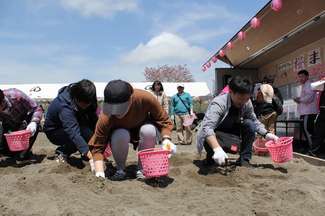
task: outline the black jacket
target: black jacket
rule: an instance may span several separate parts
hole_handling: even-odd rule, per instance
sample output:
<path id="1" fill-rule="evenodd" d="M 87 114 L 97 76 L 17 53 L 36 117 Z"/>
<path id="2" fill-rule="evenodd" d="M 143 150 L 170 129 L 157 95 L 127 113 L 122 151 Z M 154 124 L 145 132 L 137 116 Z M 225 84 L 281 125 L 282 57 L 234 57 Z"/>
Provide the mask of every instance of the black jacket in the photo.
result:
<path id="1" fill-rule="evenodd" d="M 93 103 L 84 110 L 80 109 L 75 103 L 73 99 L 70 96 L 69 89 L 72 84 L 68 85 L 59 90 L 58 95 L 52 102 L 48 110 L 43 128 L 44 133 L 48 131 L 54 130 L 59 128 L 63 128 L 75 145 L 83 154 L 87 153 L 89 150 L 88 144 L 81 135 L 80 130 L 80 125 L 85 126 L 89 128 L 94 131 L 96 123 L 98 119 L 98 115 L 96 111 L 97 107 L 97 100 L 95 97 Z"/>

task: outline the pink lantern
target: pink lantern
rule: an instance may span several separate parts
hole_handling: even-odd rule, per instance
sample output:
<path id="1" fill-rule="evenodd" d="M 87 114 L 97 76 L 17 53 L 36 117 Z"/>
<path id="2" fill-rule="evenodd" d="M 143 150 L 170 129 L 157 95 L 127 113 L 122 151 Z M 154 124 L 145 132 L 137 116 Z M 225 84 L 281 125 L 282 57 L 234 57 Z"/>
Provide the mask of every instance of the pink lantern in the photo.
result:
<path id="1" fill-rule="evenodd" d="M 211 67 L 211 63 L 209 62 L 207 62 L 206 65 L 207 68 L 210 68 Z"/>
<path id="2" fill-rule="evenodd" d="M 201 69 L 204 73 L 206 71 L 206 67 L 204 66 L 203 65 Z"/>
<path id="3" fill-rule="evenodd" d="M 231 50 L 232 49 L 234 48 L 234 43 L 232 42 L 228 42 L 227 44 L 227 48 Z"/>
<path id="4" fill-rule="evenodd" d="M 242 31 L 241 30 L 238 34 L 238 39 L 243 40 L 246 38 L 246 33 Z"/>
<path id="5" fill-rule="evenodd" d="M 212 59 L 212 62 L 216 63 L 217 61 L 217 57 L 214 56 Z"/>
<path id="6" fill-rule="evenodd" d="M 254 18 L 253 17 L 251 21 L 251 25 L 253 28 L 257 28 L 260 24 L 260 19 L 259 19 L 255 17 Z"/>
<path id="7" fill-rule="evenodd" d="M 271 4 L 271 8 L 275 11 L 279 11 L 282 7 L 282 0 L 272 0 Z"/>
<path id="8" fill-rule="evenodd" d="M 226 55 L 226 51 L 224 50 L 220 50 L 219 53 L 220 56 L 222 57 Z"/>

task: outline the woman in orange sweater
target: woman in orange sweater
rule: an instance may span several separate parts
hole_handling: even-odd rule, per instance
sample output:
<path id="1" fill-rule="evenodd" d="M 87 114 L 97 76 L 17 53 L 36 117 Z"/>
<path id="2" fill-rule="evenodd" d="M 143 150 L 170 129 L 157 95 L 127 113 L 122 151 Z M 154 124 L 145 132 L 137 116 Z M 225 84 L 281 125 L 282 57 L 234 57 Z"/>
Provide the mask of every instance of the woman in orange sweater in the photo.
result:
<path id="1" fill-rule="evenodd" d="M 93 156 L 95 169 L 97 177 L 105 177 L 103 165 L 103 153 L 109 141 L 110 142 L 113 155 L 117 168 L 116 172 L 112 178 L 114 180 L 123 180 L 126 176 L 126 162 L 129 146 L 129 142 L 133 144 L 135 149 L 142 150 L 150 148 L 154 148 L 157 135 L 163 138 L 162 149 L 170 148 L 170 154 L 176 153 L 176 147 L 171 141 L 172 123 L 166 111 L 152 94 L 144 90 L 138 89 L 133 89 L 129 83 L 121 80 L 114 80 L 108 83 L 104 91 L 104 101 L 103 112 L 98 120 L 94 134 L 89 143 L 89 147 Z M 141 179 L 145 178 L 140 160 L 137 167 L 137 178 Z"/>

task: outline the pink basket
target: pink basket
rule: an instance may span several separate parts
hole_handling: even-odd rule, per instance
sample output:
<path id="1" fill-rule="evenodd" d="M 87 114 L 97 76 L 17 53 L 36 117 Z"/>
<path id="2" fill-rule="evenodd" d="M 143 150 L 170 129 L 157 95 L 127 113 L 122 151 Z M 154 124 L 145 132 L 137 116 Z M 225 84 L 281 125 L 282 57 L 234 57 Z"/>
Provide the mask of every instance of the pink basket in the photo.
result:
<path id="1" fill-rule="evenodd" d="M 138 152 L 137 154 L 139 155 L 141 161 L 145 176 L 148 177 L 156 177 L 166 175 L 169 173 L 169 160 L 168 156 L 170 152 L 168 151 L 170 150 L 163 150 L 160 148 L 149 148 L 151 149 L 146 149 Z"/>
<path id="2" fill-rule="evenodd" d="M 109 142 L 103 154 L 103 157 L 106 158 L 110 157 L 112 154 L 112 152 L 110 146 L 110 142 Z"/>
<path id="3" fill-rule="evenodd" d="M 293 156 L 293 150 L 292 145 L 293 137 L 283 137 L 278 139 L 278 143 L 274 143 L 274 141 L 272 140 L 268 141 L 265 145 L 266 145 L 269 151 L 274 162 L 279 163 L 287 162 L 288 161 L 292 160 Z"/>
<path id="4" fill-rule="evenodd" d="M 267 147 L 265 145 L 267 141 L 265 140 L 257 140 L 253 142 L 253 146 L 255 154 L 255 155 L 262 156 L 267 156 L 269 155 L 269 151 Z"/>
<path id="5" fill-rule="evenodd" d="M 196 117 L 196 116 L 193 112 L 193 115 L 187 114 L 185 117 L 185 119 L 183 123 L 183 126 L 188 126 L 192 125 L 192 124 Z"/>
<path id="6" fill-rule="evenodd" d="M 22 130 L 20 131 L 15 131 L 11 133 L 13 134 L 5 133 L 4 135 L 6 138 L 10 151 L 22 151 L 28 149 L 29 145 L 30 131 L 26 130 Z"/>

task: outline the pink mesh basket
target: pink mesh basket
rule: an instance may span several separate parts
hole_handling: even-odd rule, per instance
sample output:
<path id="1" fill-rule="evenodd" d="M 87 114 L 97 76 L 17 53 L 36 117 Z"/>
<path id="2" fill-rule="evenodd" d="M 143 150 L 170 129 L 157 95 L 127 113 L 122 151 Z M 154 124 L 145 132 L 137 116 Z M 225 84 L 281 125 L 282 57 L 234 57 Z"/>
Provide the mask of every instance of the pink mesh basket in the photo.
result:
<path id="1" fill-rule="evenodd" d="M 112 154 L 112 152 L 110 146 L 110 142 L 109 142 L 103 154 L 103 157 L 106 158 L 110 157 Z"/>
<path id="2" fill-rule="evenodd" d="M 269 155 L 269 151 L 267 147 L 265 145 L 267 141 L 260 139 L 262 140 L 257 140 L 253 142 L 253 146 L 255 155 L 262 156 L 267 156 Z"/>
<path id="3" fill-rule="evenodd" d="M 148 177 L 156 177 L 166 175 L 169 173 L 169 160 L 168 156 L 170 152 L 168 151 L 170 150 L 163 150 L 160 148 L 149 148 L 151 149 L 146 149 L 138 152 L 137 154 L 139 155 L 141 161 L 145 176 Z"/>
<path id="4" fill-rule="evenodd" d="M 278 143 L 274 143 L 274 141 L 272 140 L 268 141 L 265 145 L 266 145 L 269 151 L 274 162 L 279 163 L 287 162 L 288 161 L 292 160 L 293 156 L 293 149 L 292 145 L 293 137 L 283 137 L 278 139 Z"/>
<path id="5" fill-rule="evenodd" d="M 21 130 L 19 131 L 15 131 L 11 133 L 13 134 L 5 133 L 4 135 L 6 138 L 10 151 L 22 151 L 28 149 L 29 145 L 30 131 L 26 130 Z"/>

